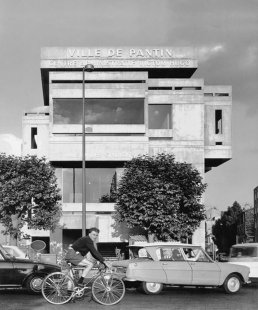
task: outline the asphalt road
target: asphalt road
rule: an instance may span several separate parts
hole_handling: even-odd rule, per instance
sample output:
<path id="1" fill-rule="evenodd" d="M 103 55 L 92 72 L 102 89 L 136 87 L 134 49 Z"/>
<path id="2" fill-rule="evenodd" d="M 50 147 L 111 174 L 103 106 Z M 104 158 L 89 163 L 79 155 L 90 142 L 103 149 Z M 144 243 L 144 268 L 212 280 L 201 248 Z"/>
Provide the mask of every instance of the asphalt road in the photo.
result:
<path id="1" fill-rule="evenodd" d="M 167 288 L 158 295 L 152 296 L 139 293 L 132 289 L 127 290 L 124 299 L 117 305 L 111 307 L 107 307 L 100 305 L 93 301 L 89 302 L 87 297 L 83 300 L 58 306 L 47 303 L 41 295 L 31 295 L 23 291 L 5 290 L 0 290 L 0 310 L 27 310 L 31 309 L 42 310 L 53 310 L 60 309 L 64 310 L 93 309 L 110 309 L 118 310 L 153 309 L 157 310 L 161 309 L 182 310 L 213 310 L 217 309 L 224 310 L 258 310 L 258 285 L 253 286 L 244 287 L 237 295 L 226 295 L 222 289 L 182 288 L 171 287 Z"/>

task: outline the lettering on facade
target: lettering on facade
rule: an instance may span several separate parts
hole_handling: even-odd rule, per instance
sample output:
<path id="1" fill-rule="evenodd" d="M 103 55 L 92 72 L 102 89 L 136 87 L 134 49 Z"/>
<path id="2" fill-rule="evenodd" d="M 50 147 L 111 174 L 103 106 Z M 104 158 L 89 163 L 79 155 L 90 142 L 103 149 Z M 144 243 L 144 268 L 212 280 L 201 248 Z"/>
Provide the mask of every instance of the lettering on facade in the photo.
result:
<path id="1" fill-rule="evenodd" d="M 95 49 L 89 48 L 67 48 L 67 59 L 74 58 L 78 58 L 82 59 L 87 58 L 125 58 L 129 59 L 134 58 L 138 59 L 149 58 L 175 58 L 175 54 L 174 54 L 172 49 L 168 48 L 127 48 L 129 49 L 113 48 L 102 49 L 96 48 Z"/>
<path id="2" fill-rule="evenodd" d="M 130 58 L 128 59 L 134 58 L 138 59 L 149 58 L 176 58 L 172 50 L 168 48 L 148 48 L 142 49 L 136 48 L 122 49 L 118 48 L 114 49 L 111 48 L 107 49 L 102 49 L 94 48 L 96 49 L 86 48 L 68 48 L 67 51 L 67 59 L 73 58 L 77 58 L 81 59 L 88 58 L 110 58 L 108 59 L 115 58 Z"/>
<path id="3" fill-rule="evenodd" d="M 93 59 L 89 62 L 98 68 L 121 68 L 125 67 L 132 68 L 175 68 L 190 67 L 194 65 L 192 60 L 187 59 L 170 59 L 172 60 L 164 59 L 145 59 L 141 60 L 135 59 L 136 60 L 130 59 L 108 59 L 104 60 L 100 59 Z M 74 59 L 69 60 L 47 60 L 43 61 L 43 67 L 64 68 L 80 68 L 84 66 L 88 63 L 88 60 Z"/>

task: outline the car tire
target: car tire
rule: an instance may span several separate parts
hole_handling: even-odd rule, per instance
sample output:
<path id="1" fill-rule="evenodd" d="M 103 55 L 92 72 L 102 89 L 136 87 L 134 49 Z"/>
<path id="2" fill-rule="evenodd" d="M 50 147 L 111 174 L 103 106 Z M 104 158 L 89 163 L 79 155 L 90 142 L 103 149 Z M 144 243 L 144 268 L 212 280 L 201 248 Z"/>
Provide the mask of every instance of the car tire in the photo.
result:
<path id="1" fill-rule="evenodd" d="M 242 286 L 242 282 L 239 276 L 235 274 L 230 274 L 226 279 L 223 285 L 225 292 L 229 294 L 234 294 L 238 292 Z"/>
<path id="2" fill-rule="evenodd" d="M 27 280 L 26 281 L 26 288 L 29 292 L 33 294 L 37 294 L 41 293 L 41 288 L 43 281 L 44 277 L 41 275 L 34 275 L 36 274 L 29 276 Z"/>
<path id="3" fill-rule="evenodd" d="M 144 293 L 150 295 L 155 295 L 159 294 L 162 290 L 163 289 L 163 285 L 162 283 L 150 282 L 142 282 L 141 287 Z"/>

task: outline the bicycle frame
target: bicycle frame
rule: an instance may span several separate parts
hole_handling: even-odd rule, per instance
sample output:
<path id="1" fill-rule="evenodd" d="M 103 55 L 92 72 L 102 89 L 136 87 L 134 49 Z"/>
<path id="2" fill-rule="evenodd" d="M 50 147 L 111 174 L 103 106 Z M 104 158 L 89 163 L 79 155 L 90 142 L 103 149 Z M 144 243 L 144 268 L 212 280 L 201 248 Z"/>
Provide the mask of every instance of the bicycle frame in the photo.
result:
<path id="1" fill-rule="evenodd" d="M 42 285 L 42 293 L 44 298 L 49 302 L 53 304 L 63 304 L 75 299 L 83 298 L 87 289 L 91 292 L 91 299 L 93 299 L 97 302 L 103 305 L 114 305 L 121 301 L 125 293 L 125 287 L 123 281 L 110 269 L 102 269 L 99 266 L 97 272 L 87 279 L 85 286 L 82 287 L 76 286 L 77 282 L 76 278 L 77 276 L 76 272 L 84 269 L 84 266 L 71 266 L 70 264 L 66 271 L 52 273 L 45 278 Z"/>

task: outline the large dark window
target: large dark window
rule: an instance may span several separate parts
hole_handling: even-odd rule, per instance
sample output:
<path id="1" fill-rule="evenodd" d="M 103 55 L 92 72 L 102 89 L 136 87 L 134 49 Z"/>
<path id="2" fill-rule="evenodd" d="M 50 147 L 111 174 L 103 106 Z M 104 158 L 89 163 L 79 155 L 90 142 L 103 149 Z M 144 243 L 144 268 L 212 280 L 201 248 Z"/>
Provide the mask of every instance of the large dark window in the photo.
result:
<path id="1" fill-rule="evenodd" d="M 86 124 L 144 124 L 144 98 L 93 98 L 87 99 L 86 97 Z M 82 124 L 82 99 L 53 99 L 53 124 Z"/>
<path id="2" fill-rule="evenodd" d="M 86 168 L 86 202 L 113 202 L 113 194 L 116 187 L 116 168 Z M 63 203 L 80 203 L 82 200 L 82 168 L 63 168 Z"/>
<path id="3" fill-rule="evenodd" d="M 149 129 L 171 129 L 172 127 L 171 114 L 172 105 L 170 104 L 150 104 L 149 107 Z"/>
<path id="4" fill-rule="evenodd" d="M 218 134 L 222 134 L 222 129 L 223 131 L 222 124 L 222 110 L 215 110 L 215 133 Z"/>

